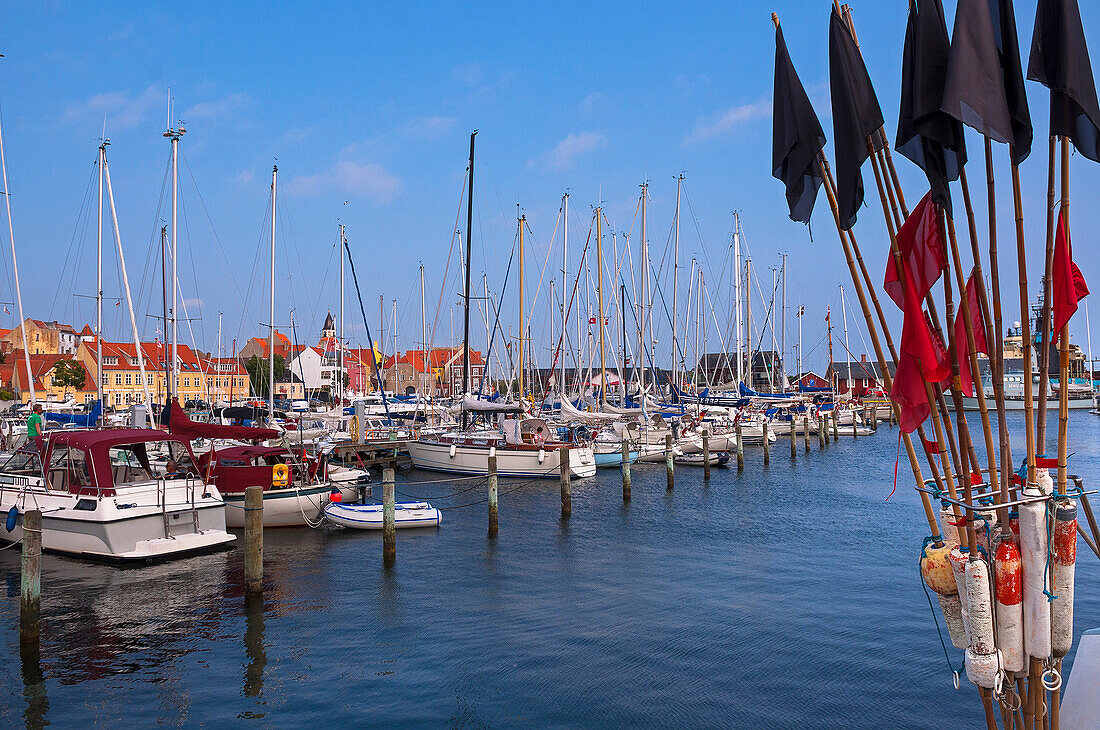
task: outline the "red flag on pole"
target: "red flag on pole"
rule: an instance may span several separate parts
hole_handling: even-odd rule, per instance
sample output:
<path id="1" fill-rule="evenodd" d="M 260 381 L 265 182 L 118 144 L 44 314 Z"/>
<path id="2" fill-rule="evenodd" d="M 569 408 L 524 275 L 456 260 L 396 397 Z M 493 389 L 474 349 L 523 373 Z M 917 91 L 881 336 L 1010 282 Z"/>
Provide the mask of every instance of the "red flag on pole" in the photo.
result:
<path id="1" fill-rule="evenodd" d="M 923 299 L 947 266 L 943 243 L 944 239 L 938 216 L 938 209 L 929 192 L 918 204 L 896 235 L 896 240 L 903 267 L 908 269 L 916 287 L 918 300 Z M 900 278 L 892 255 L 887 258 L 884 289 L 899 308 L 905 311 L 906 306 Z"/>
<path id="2" fill-rule="evenodd" d="M 1060 211 L 1053 259 L 1052 280 L 1053 292 L 1052 309 L 1054 341 L 1057 342 L 1062 329 L 1078 308 L 1078 302 L 1090 293 L 1082 274 L 1072 259 L 1071 243 L 1068 227 Z"/>
<path id="3" fill-rule="evenodd" d="M 906 432 L 912 432 L 930 415 L 930 409 L 925 392 L 925 382 L 938 383 L 949 377 L 950 372 L 945 351 L 938 337 L 931 328 L 908 267 L 902 267 L 907 282 L 904 291 L 906 305 L 898 363 L 891 391 L 891 397 L 900 407 L 899 427 Z"/>
<path id="4" fill-rule="evenodd" d="M 960 374 L 960 380 L 961 392 L 968 397 L 974 397 L 973 381 L 970 368 L 969 344 L 967 338 L 962 308 L 960 307 L 956 317 L 954 327 Z M 977 287 L 979 283 L 972 272 L 967 281 L 965 290 L 974 334 L 975 346 L 977 351 L 988 355 L 988 346 L 982 321 Z"/>

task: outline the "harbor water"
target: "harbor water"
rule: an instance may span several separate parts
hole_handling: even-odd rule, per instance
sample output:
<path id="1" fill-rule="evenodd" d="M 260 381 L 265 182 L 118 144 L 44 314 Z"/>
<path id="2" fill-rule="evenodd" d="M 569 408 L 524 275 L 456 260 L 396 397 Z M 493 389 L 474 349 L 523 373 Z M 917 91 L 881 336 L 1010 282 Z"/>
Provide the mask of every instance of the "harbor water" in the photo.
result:
<path id="1" fill-rule="evenodd" d="M 404 486 L 399 481 L 438 480 L 441 475 L 399 471 L 398 497 L 426 498 L 445 510 L 441 529 L 399 531 L 395 566 L 383 568 L 381 535 L 335 529 L 270 529 L 265 532 L 265 590 L 261 598 L 245 601 L 242 549 L 130 570 L 46 555 L 42 570 L 42 636 L 39 656 L 19 654 L 19 549 L 0 551 L 7 592 L 2 611 L 0 726 L 321 726 L 886 728 L 979 727 L 984 722 L 977 690 L 964 679 L 956 691 L 916 565 L 927 527 L 904 455 L 891 498 L 898 431 L 881 425 L 876 435 L 803 450 L 792 460 L 784 439 L 773 446 L 768 468 L 758 447 L 746 449 L 746 468 L 715 468 L 707 485 L 699 468 L 678 467 L 674 491 L 666 491 L 664 465 L 633 466 L 633 499 L 624 507 L 618 469 L 602 469 L 594 480 L 574 480 L 572 519 L 561 521 L 557 480 L 500 482 L 500 537 L 488 541 L 484 487 L 471 480 Z M 1095 489 L 1100 477 L 1100 417 L 1075 411 L 1070 424 L 1071 469 Z M 1100 560 L 1079 540 L 1075 635 L 1100 624 Z M 1019 418 L 1012 422 L 1017 461 L 1023 454 Z M 949 646 L 950 663 L 961 667 L 963 653 Z"/>

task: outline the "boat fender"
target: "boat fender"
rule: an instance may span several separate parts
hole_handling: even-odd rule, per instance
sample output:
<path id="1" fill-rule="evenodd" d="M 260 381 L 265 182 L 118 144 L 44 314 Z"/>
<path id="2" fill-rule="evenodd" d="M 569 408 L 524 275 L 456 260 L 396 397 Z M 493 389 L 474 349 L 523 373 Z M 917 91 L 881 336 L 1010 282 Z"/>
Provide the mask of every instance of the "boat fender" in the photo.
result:
<path id="1" fill-rule="evenodd" d="M 961 601 L 957 593 L 949 595 L 937 594 L 945 624 L 946 624 L 953 646 L 962 649 L 967 648 L 967 637 L 961 609 Z"/>
<path id="2" fill-rule="evenodd" d="M 1052 556 L 1054 579 L 1050 590 L 1057 596 L 1051 603 L 1051 630 L 1053 655 L 1058 658 L 1064 657 L 1069 651 L 1072 645 L 1075 560 L 1077 536 L 1077 506 L 1073 500 L 1061 500 L 1057 504 L 1053 534 Z"/>
<path id="3" fill-rule="evenodd" d="M 1020 504 L 1019 509 L 1020 546 L 1022 569 L 1022 593 L 1024 620 L 1024 649 L 1029 656 L 1041 659 L 1050 658 L 1051 651 L 1050 605 L 1044 592 L 1047 586 L 1046 576 L 1048 552 L 1047 509 L 1045 500 Z M 1046 469 L 1037 469 L 1037 485 L 1026 485 L 1022 496 L 1031 498 L 1044 496 L 1043 485 L 1051 481 Z"/>
<path id="4" fill-rule="evenodd" d="M 6 524 L 6 530 L 10 533 L 14 531 L 18 521 L 19 511 L 17 506 L 13 505 L 7 513 Z"/>
<path id="5" fill-rule="evenodd" d="M 950 550 L 949 557 L 954 576 L 959 597 L 964 630 L 967 640 L 965 646 L 969 646 L 971 633 L 970 624 L 968 598 L 966 588 L 965 570 L 968 559 L 968 548 L 956 546 Z"/>
<path id="6" fill-rule="evenodd" d="M 340 490 L 334 486 L 330 492 L 330 502 L 335 503 L 340 503 L 342 500 L 342 494 Z"/>
<path id="7" fill-rule="evenodd" d="M 450 458 L 454 458 L 456 454 L 457 449 L 456 448 L 456 444 L 452 443 L 449 448 L 449 456 Z"/>
<path id="8" fill-rule="evenodd" d="M 540 448 L 538 456 L 538 460 L 539 464 L 543 463 L 545 459 L 545 450 Z"/>
<path id="9" fill-rule="evenodd" d="M 920 562 L 921 572 L 925 582 L 932 590 L 941 595 L 952 595 L 958 592 L 949 558 L 951 547 L 945 544 L 937 547 L 929 543 L 922 551 Z"/>
<path id="10" fill-rule="evenodd" d="M 284 463 L 273 465 L 272 470 L 272 487 L 286 487 L 289 480 L 289 467 Z"/>
<path id="11" fill-rule="evenodd" d="M 959 538 L 958 527 L 954 526 L 957 521 L 952 506 L 947 503 L 941 503 L 940 514 L 941 536 L 946 544 L 950 547 L 954 547 L 959 545 Z"/>
<path id="12" fill-rule="evenodd" d="M 489 457 L 495 457 L 496 455 L 496 450 L 495 446 L 491 446 L 489 450 Z"/>
<path id="13" fill-rule="evenodd" d="M 1020 553 L 1016 544 L 1002 533 L 1002 542 L 998 545 L 995 555 L 995 601 L 997 645 L 1002 653 L 1005 672 L 1020 672 L 1026 668 L 1023 639 L 1022 574 Z"/>

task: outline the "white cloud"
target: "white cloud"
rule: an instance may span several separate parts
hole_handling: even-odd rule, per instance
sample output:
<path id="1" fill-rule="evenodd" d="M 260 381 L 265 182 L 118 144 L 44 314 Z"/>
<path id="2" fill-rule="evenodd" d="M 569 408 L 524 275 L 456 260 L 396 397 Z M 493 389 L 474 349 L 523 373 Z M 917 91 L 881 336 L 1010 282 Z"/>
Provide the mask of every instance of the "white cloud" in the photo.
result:
<path id="1" fill-rule="evenodd" d="M 607 99 L 607 95 L 600 91 L 596 91 L 587 95 L 580 103 L 580 109 L 582 113 L 592 113 Z"/>
<path id="2" fill-rule="evenodd" d="M 421 116 L 406 124 L 403 131 L 409 137 L 428 139 L 435 139 L 446 135 L 454 126 L 457 121 L 457 117 L 443 116 Z"/>
<path id="3" fill-rule="evenodd" d="M 304 196 L 315 195 L 326 191 L 368 198 L 380 203 L 386 203 L 393 199 L 399 191 L 401 186 L 400 179 L 381 164 L 359 162 L 345 159 L 337 161 L 327 170 L 319 174 L 293 177 L 287 184 L 288 192 L 293 195 Z"/>
<path id="4" fill-rule="evenodd" d="M 695 128 L 684 140 L 684 144 L 692 144 L 709 140 L 722 135 L 739 125 L 755 120 L 768 118 L 771 114 L 771 99 L 762 99 L 756 102 L 738 105 L 730 108 L 718 115 L 702 119 L 697 123 Z"/>
<path id="5" fill-rule="evenodd" d="M 607 141 L 604 135 L 593 132 L 583 132 L 579 133 L 572 133 L 562 140 L 551 150 L 536 160 L 532 160 L 529 167 L 539 164 L 549 169 L 567 169 L 573 166 L 578 157 L 606 145 Z"/>
<path id="6" fill-rule="evenodd" d="M 140 92 L 119 91 L 100 93 L 83 100 L 70 103 L 62 115 L 61 120 L 63 124 L 99 127 L 106 117 L 108 136 L 112 130 L 128 129 L 143 123 L 156 108 L 163 108 L 166 101 L 165 91 L 156 85 L 152 85 Z"/>
<path id="7" fill-rule="evenodd" d="M 252 99 L 245 93 L 231 93 L 216 99 L 200 102 L 192 106 L 184 112 L 183 117 L 186 121 L 197 120 L 220 120 L 235 117 L 252 105 Z"/>
<path id="8" fill-rule="evenodd" d="M 254 171 L 247 169 L 241 171 L 238 175 L 233 178 L 233 182 L 244 187 L 253 181 L 254 177 Z"/>

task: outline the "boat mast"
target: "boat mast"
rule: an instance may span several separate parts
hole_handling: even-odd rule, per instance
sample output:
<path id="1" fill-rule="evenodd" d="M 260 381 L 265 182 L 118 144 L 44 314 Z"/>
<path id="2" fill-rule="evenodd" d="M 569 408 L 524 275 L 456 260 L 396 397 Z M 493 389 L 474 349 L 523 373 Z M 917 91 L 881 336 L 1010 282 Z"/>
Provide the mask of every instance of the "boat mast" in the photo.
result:
<path id="1" fill-rule="evenodd" d="M 178 211 L 178 143 L 181 136 L 186 131 L 181 127 L 173 128 L 171 117 L 171 98 L 169 89 L 168 112 L 168 127 L 163 136 L 169 139 L 171 144 L 172 187 L 171 216 L 171 271 L 172 305 L 170 310 L 172 346 L 171 350 L 172 366 L 171 393 L 174 400 L 177 392 L 179 372 L 178 361 L 178 338 L 177 315 L 178 303 L 177 262 L 178 244 L 177 233 Z M 271 233 L 274 237 L 274 226 Z"/>
<path id="2" fill-rule="evenodd" d="M 222 378 L 222 361 L 224 354 L 222 335 L 222 313 L 220 310 L 218 313 L 218 361 L 216 370 L 217 374 L 216 382 L 218 385 L 217 391 L 219 396 L 223 394 L 223 390 L 221 386 Z M 140 344 L 137 346 L 140 348 Z"/>
<path id="3" fill-rule="evenodd" d="M 786 392 L 785 363 L 786 350 L 785 347 L 785 339 L 786 331 L 785 320 L 787 308 L 787 291 L 786 287 L 787 281 L 786 265 L 787 261 L 787 254 L 782 254 L 781 277 L 782 286 L 781 307 L 780 350 L 780 357 L 778 373 L 778 379 L 781 390 Z"/>
<path id="4" fill-rule="evenodd" d="M 700 331 L 702 315 L 703 297 L 702 289 L 704 282 L 704 277 L 701 264 L 698 269 L 698 284 L 696 314 L 695 339 L 695 352 L 698 359 L 697 363 L 702 361 L 703 357 L 703 353 L 700 349 Z M 698 372 L 693 382 L 697 387 L 698 381 Z"/>
<path id="5" fill-rule="evenodd" d="M 421 398 L 424 399 L 424 391 L 426 387 L 427 359 L 428 352 L 426 318 L 424 267 L 421 263 L 420 269 L 421 316 L 422 322 L 422 339 L 420 385 L 418 392 Z"/>
<path id="6" fill-rule="evenodd" d="M 769 320 L 772 343 L 772 354 L 771 361 L 768 367 L 769 386 L 772 393 L 776 392 L 776 358 L 775 358 L 777 342 L 776 343 L 775 310 L 775 297 L 777 285 L 777 272 L 774 266 L 771 267 L 772 277 L 772 289 L 770 305 Z"/>
<path id="7" fill-rule="evenodd" d="M 168 305 L 168 249 L 167 226 L 162 226 L 161 231 L 162 282 L 162 319 L 165 328 L 161 339 L 162 345 L 161 352 L 164 369 L 164 385 L 165 407 L 171 402 L 171 391 L 170 387 L 171 367 L 167 355 L 167 341 Z"/>
<path id="8" fill-rule="evenodd" d="M 640 303 L 639 346 L 638 357 L 640 361 L 639 378 L 639 391 L 640 397 L 644 398 L 645 385 L 646 351 L 646 336 L 648 285 L 648 253 L 647 210 L 648 183 L 644 181 L 641 185 L 641 234 L 642 238 L 640 276 L 641 283 L 640 290 Z"/>
<path id="9" fill-rule="evenodd" d="M 606 345 L 604 316 L 603 281 L 602 236 L 602 207 L 598 206 L 596 210 L 596 257 L 597 279 L 597 298 L 599 343 L 601 380 L 600 391 L 600 405 L 606 405 Z"/>
<path id="10" fill-rule="evenodd" d="M 734 281 L 734 294 L 736 303 L 735 307 L 736 353 L 737 358 L 736 377 L 739 385 L 743 379 L 743 324 L 742 320 L 743 312 L 741 290 L 741 278 L 739 218 L 739 214 L 734 211 L 734 230 L 733 234 L 734 256 L 734 263 L 732 270 Z"/>
<path id="11" fill-rule="evenodd" d="M 270 217 L 271 221 L 270 238 L 270 299 L 269 319 L 270 326 L 269 335 L 268 414 L 269 421 L 274 418 L 274 380 L 275 318 L 275 293 L 276 289 L 275 274 L 276 217 L 277 175 L 277 165 L 273 165 L 271 184 L 271 206 Z M 176 263 L 173 256 L 173 268 Z M 173 344 L 173 357 L 175 352 Z"/>
<path id="12" fill-rule="evenodd" d="M 559 356 L 561 360 L 560 379 L 560 387 L 563 401 L 566 391 L 564 349 L 568 324 L 567 319 L 566 294 L 568 290 L 568 245 L 569 195 L 567 191 L 563 196 L 563 261 L 561 293 L 562 299 L 561 311 L 562 315 L 562 345 L 559 349 Z"/>
<path id="13" fill-rule="evenodd" d="M 803 372 L 802 365 L 802 320 L 804 313 L 804 308 L 801 304 L 796 316 L 798 323 L 798 351 L 796 364 L 797 368 L 796 378 L 801 378 Z"/>
<path id="14" fill-rule="evenodd" d="M 36 403 L 36 397 L 33 378 L 30 377 L 31 370 L 28 341 L 25 323 L 17 261 L 10 201 L 10 189 L 8 183 L 2 129 L 0 129 L 0 171 L 2 171 L 3 193 L 5 202 L 11 247 L 14 279 L 22 336 L 24 355 L 24 359 L 30 391 L 30 401 L 32 405 Z M 98 379 L 102 380 L 101 374 L 97 374 Z"/>
<path id="15" fill-rule="evenodd" d="M 674 247 L 674 254 L 672 270 L 673 286 L 672 331 L 672 382 L 680 384 L 677 374 L 679 372 L 680 358 L 678 347 L 678 279 L 680 236 L 680 212 L 681 188 L 684 175 L 680 173 L 677 179 L 677 186 L 675 216 Z"/>
<path id="16" fill-rule="evenodd" d="M 625 284 L 621 282 L 620 289 L 621 340 L 622 348 L 622 360 L 621 358 L 622 371 L 620 375 L 620 406 L 625 407 L 626 403 L 626 380 L 629 369 L 627 366 L 629 361 L 627 354 L 627 337 L 625 312 L 626 302 Z"/>
<path id="17" fill-rule="evenodd" d="M 522 402 L 524 396 L 524 366 L 525 362 L 524 351 L 524 341 L 526 333 L 524 311 L 524 242 L 525 215 L 521 215 L 518 219 L 518 252 L 519 256 L 518 267 L 518 305 L 519 329 L 517 380 L 517 389 L 519 398 Z"/>
<path id="18" fill-rule="evenodd" d="M 102 300 L 103 296 L 102 257 L 103 199 L 105 150 L 108 141 L 103 140 L 98 151 L 98 192 L 97 215 L 97 274 L 96 297 L 96 341 L 97 383 L 97 396 L 101 405 L 101 413 L 103 408 L 103 392 L 102 383 L 103 379 L 102 330 Z M 28 382 L 32 379 L 28 367 Z"/>
<path id="19" fill-rule="evenodd" d="M 469 169 L 468 177 L 466 243 L 464 297 L 463 380 L 462 385 L 464 398 L 469 389 L 470 377 L 471 372 L 469 352 L 469 337 L 470 309 L 469 305 L 471 276 L 471 244 L 472 222 L 472 205 L 474 189 L 474 160 L 476 129 L 470 135 Z M 467 428 L 467 413 L 463 408 L 462 415 L 462 429 Z"/>
<path id="20" fill-rule="evenodd" d="M 845 358 L 847 365 L 847 378 L 849 398 L 851 400 L 853 387 L 852 383 L 851 362 L 851 353 L 849 348 L 845 298 L 843 285 L 840 285 L 844 342 L 844 346 L 846 353 Z"/>
<path id="21" fill-rule="evenodd" d="M 397 301 L 396 298 L 392 300 L 392 308 L 391 323 L 393 346 L 393 374 L 394 394 L 399 395 L 397 387 L 397 379 L 398 369 L 397 365 L 398 349 L 397 314 Z"/>
<path id="22" fill-rule="evenodd" d="M 744 288 L 745 304 L 746 344 L 746 364 L 747 374 L 750 382 L 749 387 L 752 388 L 752 369 L 753 351 L 752 338 L 753 334 L 752 325 L 751 288 L 751 257 L 747 257 L 745 263 L 745 284 Z"/>
<path id="23" fill-rule="evenodd" d="M 346 236 L 344 224 L 340 223 L 339 228 L 340 237 L 339 300 L 339 313 L 337 355 L 340 403 L 342 407 L 346 394 L 345 378 L 346 362 L 346 356 L 343 351 L 344 343 L 344 297 L 345 289 L 344 268 L 345 244 Z"/>
<path id="24" fill-rule="evenodd" d="M 833 353 L 833 349 L 831 313 L 827 307 L 827 313 L 826 320 L 827 324 L 828 346 L 828 351 L 829 367 L 831 370 L 834 360 Z M 833 388 L 834 398 L 835 402 L 838 388 L 835 381 L 838 374 L 834 371 L 832 374 L 832 381 L 829 385 Z"/>

